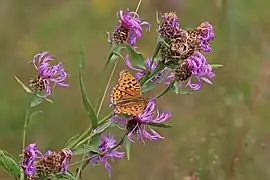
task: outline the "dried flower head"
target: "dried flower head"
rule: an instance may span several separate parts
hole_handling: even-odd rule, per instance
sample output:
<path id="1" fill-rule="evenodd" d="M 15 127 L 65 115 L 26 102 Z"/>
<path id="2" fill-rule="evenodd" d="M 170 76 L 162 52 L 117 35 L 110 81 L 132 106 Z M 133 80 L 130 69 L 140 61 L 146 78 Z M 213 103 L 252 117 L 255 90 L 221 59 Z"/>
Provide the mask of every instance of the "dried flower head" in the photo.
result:
<path id="1" fill-rule="evenodd" d="M 135 45 L 137 38 L 141 38 L 142 34 L 142 26 L 144 25 L 146 26 L 148 31 L 150 30 L 150 25 L 148 22 L 144 21 L 142 21 L 138 14 L 135 12 L 131 12 L 128 10 L 125 11 L 121 10 L 118 12 L 119 22 L 116 26 L 114 30 L 110 35 L 109 33 L 109 42 L 112 42 L 121 44 L 125 42 L 126 42 L 131 45 Z"/>
<path id="2" fill-rule="evenodd" d="M 180 26 L 178 20 L 178 18 L 175 12 L 170 12 L 168 13 L 164 13 L 162 16 L 162 18 L 157 30 L 160 35 L 166 38 L 173 38 L 177 35 L 180 30 Z"/>
<path id="3" fill-rule="evenodd" d="M 43 154 L 39 151 L 37 149 L 35 144 L 31 144 L 25 148 L 24 153 L 24 158 L 21 166 L 23 168 L 28 180 L 37 180 L 41 178 L 54 176 L 55 175 L 61 173 L 63 173 L 67 171 L 68 165 L 71 160 L 72 154 L 71 150 L 67 149 L 63 149 L 58 152 L 50 151 L 50 150 Z"/>
<path id="4" fill-rule="evenodd" d="M 148 103 L 143 113 L 139 114 L 139 115 L 126 118 L 127 117 L 116 116 L 112 117 L 111 120 L 120 123 L 123 127 L 125 124 L 128 132 L 128 137 L 130 141 L 133 141 L 132 138 L 135 135 L 137 135 L 137 139 L 142 141 L 143 142 L 144 142 L 144 138 L 152 140 L 163 139 L 165 138 L 158 134 L 155 130 L 151 128 L 150 123 L 162 123 L 168 120 L 171 115 L 169 114 L 171 113 L 164 112 L 160 112 L 160 111 L 156 109 L 156 106 L 155 99 L 151 98 Z"/>
<path id="5" fill-rule="evenodd" d="M 65 70 L 62 63 L 60 62 L 59 62 L 55 64 L 51 64 L 54 59 L 52 55 L 51 56 L 47 51 L 36 54 L 31 62 L 34 66 L 36 69 L 38 74 L 36 78 L 30 81 L 30 85 L 34 91 L 38 92 L 43 91 L 45 91 L 45 95 L 47 96 L 51 94 L 51 90 L 53 86 L 58 85 L 66 87 L 70 86 L 64 82 L 66 78 L 68 75 Z"/>
<path id="6" fill-rule="evenodd" d="M 181 86 L 183 81 L 187 81 L 186 86 L 188 86 L 193 90 L 199 90 L 202 84 L 202 80 L 210 84 L 212 84 L 212 83 L 209 79 L 213 78 L 215 75 L 212 69 L 211 65 L 208 64 L 204 56 L 199 52 L 193 52 L 195 53 L 191 56 L 185 61 L 181 63 L 175 71 L 175 78 L 178 82 L 179 86 Z M 194 77 L 196 79 L 194 83 L 193 81 Z"/>
<path id="7" fill-rule="evenodd" d="M 108 161 L 109 158 L 113 159 L 114 158 L 123 158 L 124 156 L 124 152 L 121 152 L 117 150 L 120 148 L 119 146 L 112 150 L 112 148 L 114 148 L 116 144 L 116 141 L 112 135 L 102 135 L 101 137 L 101 141 L 98 148 L 99 154 L 97 157 L 95 157 L 89 161 L 90 163 L 94 164 L 99 163 L 103 164 L 109 175 L 111 178 L 111 166 Z M 90 157 L 97 154 L 92 152 L 87 155 Z"/>

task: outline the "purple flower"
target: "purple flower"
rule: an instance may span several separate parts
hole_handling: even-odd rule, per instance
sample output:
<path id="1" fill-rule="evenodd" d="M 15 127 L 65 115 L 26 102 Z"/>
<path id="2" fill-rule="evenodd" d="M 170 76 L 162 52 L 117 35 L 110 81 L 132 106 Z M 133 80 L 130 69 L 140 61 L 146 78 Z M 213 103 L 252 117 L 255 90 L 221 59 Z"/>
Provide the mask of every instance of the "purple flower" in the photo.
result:
<path id="1" fill-rule="evenodd" d="M 23 153 L 24 153 L 23 157 L 24 157 L 21 165 L 24 170 L 24 171 L 27 176 L 31 175 L 35 173 L 36 168 L 34 164 L 35 160 L 41 157 L 42 155 L 42 153 L 38 150 L 37 149 L 36 144 L 32 143 L 34 144 L 30 144 L 25 148 Z"/>
<path id="2" fill-rule="evenodd" d="M 133 135 L 137 135 L 137 139 L 142 141 L 143 143 L 145 138 L 150 140 L 165 139 L 153 129 L 151 128 L 150 123 L 158 123 L 156 124 L 162 123 L 168 120 L 169 117 L 171 116 L 170 113 L 164 112 L 160 112 L 160 111 L 156 109 L 156 106 L 155 99 L 151 98 L 148 103 L 147 106 L 144 111 L 140 114 L 139 115 L 127 118 L 119 116 L 115 116 L 111 118 L 112 121 L 116 121 L 122 125 L 126 124 L 128 133 L 128 138 L 130 141 L 134 141 L 132 139 Z"/>
<path id="3" fill-rule="evenodd" d="M 119 18 L 119 22 L 116 26 L 113 32 L 109 36 L 109 41 L 122 44 L 123 42 L 127 42 L 129 44 L 133 46 L 136 42 L 137 38 L 141 38 L 142 34 L 142 26 L 145 25 L 146 25 L 148 32 L 150 29 L 150 25 L 148 22 L 144 21 L 142 21 L 138 14 L 135 12 L 130 12 L 129 10 L 125 11 L 121 10 L 117 14 Z"/>
<path id="4" fill-rule="evenodd" d="M 46 96 L 47 96 L 51 94 L 51 89 L 56 85 L 64 86 L 65 87 L 69 86 L 68 84 L 64 82 L 68 75 L 64 68 L 62 63 L 60 62 L 59 62 L 55 64 L 50 64 L 54 61 L 54 57 L 47 52 L 45 51 L 40 53 L 36 54 L 31 62 L 37 70 L 38 74 L 36 79 L 31 80 L 30 85 L 30 86 L 34 88 L 35 91 L 43 91 L 44 89 Z"/>
<path id="5" fill-rule="evenodd" d="M 98 150 L 100 155 L 90 160 L 90 163 L 94 164 L 98 163 L 102 163 L 107 171 L 109 175 L 110 178 L 111 176 L 111 166 L 108 161 L 109 158 L 113 159 L 114 158 L 123 158 L 124 156 L 124 152 L 116 151 L 120 148 L 118 147 L 112 150 L 109 149 L 112 149 L 116 145 L 116 141 L 112 135 L 102 135 L 101 137 L 101 141 L 99 145 Z M 90 152 L 88 156 L 90 157 L 95 154 Z"/>
<path id="6" fill-rule="evenodd" d="M 201 42 L 200 44 L 200 48 L 202 49 L 202 51 L 206 52 L 210 52 L 211 50 L 210 42 L 215 38 L 214 34 L 214 30 L 212 25 L 208 22 L 204 22 L 202 23 L 195 29 L 199 31 L 198 39 L 199 38 Z"/>
<path id="7" fill-rule="evenodd" d="M 144 68 L 137 66 L 133 66 L 130 61 L 128 54 L 125 58 L 126 61 L 126 65 L 131 69 L 137 71 L 134 76 L 138 81 L 142 78 L 148 73 L 146 72 L 153 72 L 158 66 L 158 62 L 156 61 L 152 62 L 152 66 L 151 63 L 151 59 L 149 58 L 148 57 L 145 61 L 145 66 Z M 169 79 L 171 79 L 170 77 L 172 73 L 169 68 L 166 67 L 158 73 L 151 81 L 158 84 L 158 83 L 163 82 L 166 84 L 168 84 L 170 83 Z"/>
<path id="8" fill-rule="evenodd" d="M 43 176 L 48 176 L 66 172 L 70 161 L 72 156 L 72 154 L 71 150 L 67 149 L 62 149 L 61 151 L 57 152 L 52 151 L 48 150 L 47 152 L 43 154 L 38 150 L 37 149 L 35 144 L 30 144 L 24 149 L 24 153 L 23 160 L 21 164 L 22 167 L 27 177 L 30 179 L 35 177 L 36 178 Z"/>
<path id="9" fill-rule="evenodd" d="M 159 34 L 165 37 L 169 38 L 173 38 L 178 35 L 180 31 L 180 27 L 176 13 L 172 12 L 168 13 L 164 13 L 162 16 L 161 22 L 160 23 L 158 29 Z"/>
<path id="10" fill-rule="evenodd" d="M 196 52 L 180 65 L 180 66 L 175 72 L 175 77 L 178 82 L 179 86 L 181 86 L 183 81 L 187 80 L 186 86 L 188 86 L 193 90 L 199 90 L 202 85 L 202 81 L 204 81 L 210 84 L 212 84 L 213 83 L 209 80 L 215 76 L 215 74 L 212 70 L 212 66 L 208 64 L 205 58 L 201 53 L 196 51 Z M 195 83 L 193 79 L 197 79 L 195 81 Z"/>

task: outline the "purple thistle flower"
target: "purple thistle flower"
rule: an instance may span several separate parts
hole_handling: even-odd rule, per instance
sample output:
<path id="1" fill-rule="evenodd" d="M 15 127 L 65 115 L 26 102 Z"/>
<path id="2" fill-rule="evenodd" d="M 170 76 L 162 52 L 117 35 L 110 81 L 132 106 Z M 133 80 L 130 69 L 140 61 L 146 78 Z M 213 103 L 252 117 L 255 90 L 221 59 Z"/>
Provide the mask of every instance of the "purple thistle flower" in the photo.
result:
<path id="1" fill-rule="evenodd" d="M 123 158 L 124 156 L 124 152 L 122 152 L 118 151 L 119 147 L 115 148 L 116 149 L 109 151 L 116 145 L 116 141 L 112 135 L 102 135 L 101 137 L 101 141 L 99 145 L 98 150 L 100 155 L 90 160 L 90 163 L 94 164 L 99 163 L 103 164 L 109 175 L 110 178 L 111 176 L 111 166 L 108 161 L 109 158 L 113 159 L 114 158 Z M 88 156 L 90 157 L 96 154 L 91 152 Z"/>
<path id="2" fill-rule="evenodd" d="M 57 152 L 52 151 L 48 150 L 47 152 L 43 154 L 36 148 L 36 144 L 29 144 L 24 150 L 24 157 L 22 162 L 21 165 L 28 179 L 37 179 L 40 177 L 53 175 L 66 172 L 70 161 L 72 156 L 72 154 L 71 150 L 67 149 L 62 149 L 61 151 Z"/>
<path id="3" fill-rule="evenodd" d="M 180 66 L 175 72 L 175 77 L 178 82 L 179 86 L 181 86 L 184 80 L 188 80 L 185 86 L 189 86 L 192 90 L 199 90 L 202 85 L 202 81 L 204 81 L 210 84 L 212 84 L 213 83 L 209 80 L 215 76 L 215 74 L 212 70 L 212 66 L 208 64 L 205 58 L 201 53 L 196 51 L 196 52 L 180 65 Z M 197 80 L 193 81 L 194 77 Z"/>
<path id="4" fill-rule="evenodd" d="M 195 29 L 199 31 L 198 39 L 199 38 L 201 42 L 200 44 L 200 48 L 202 49 L 202 51 L 206 52 L 210 52 L 211 50 L 210 42 L 215 38 L 213 26 L 208 22 L 204 22 L 202 23 Z"/>
<path id="5" fill-rule="evenodd" d="M 149 58 L 148 57 L 145 61 L 145 66 L 144 68 L 137 66 L 133 66 L 130 61 L 128 54 L 125 58 L 126 61 L 126 65 L 131 69 L 137 71 L 134 76 L 138 81 L 145 76 L 146 76 L 147 72 L 153 72 L 158 66 L 158 61 L 154 61 L 151 66 L 151 59 Z M 170 82 L 171 77 L 172 73 L 169 68 L 166 67 L 158 73 L 151 81 L 157 84 L 161 82 L 164 82 L 165 84 L 169 84 Z"/>
<path id="6" fill-rule="evenodd" d="M 148 123 L 162 123 L 168 120 L 168 119 L 171 115 L 170 113 L 164 112 L 160 112 L 160 111 L 156 109 L 156 106 L 155 99 L 151 98 L 148 103 L 146 108 L 145 108 L 144 112 L 136 116 L 126 118 L 121 116 L 115 116 L 110 119 L 113 121 L 115 121 L 119 123 L 123 126 L 124 125 L 126 125 L 128 133 L 128 136 L 127 136 L 130 141 L 134 141 L 132 139 L 133 135 L 137 135 L 137 139 L 142 141 L 143 142 L 144 142 L 144 138 L 151 140 L 165 139 L 153 129 L 151 127 Z"/>
<path id="7" fill-rule="evenodd" d="M 68 84 L 64 82 L 68 75 L 64 68 L 62 63 L 60 62 L 57 63 L 53 65 L 51 63 L 54 59 L 55 58 L 46 51 L 45 51 L 35 55 L 32 61 L 31 61 L 36 69 L 38 73 L 37 78 L 30 81 L 30 86 L 36 91 L 41 91 L 45 90 L 46 97 L 47 96 L 51 94 L 51 89 L 56 85 L 64 86 L 65 87 L 69 86 Z"/>
<path id="8" fill-rule="evenodd" d="M 144 21 L 142 21 L 138 14 L 135 12 L 131 12 L 127 9 L 126 11 L 120 10 L 117 15 L 119 19 L 119 22 L 114 29 L 114 30 L 109 36 L 109 42 L 113 42 L 123 44 L 121 43 L 126 42 L 131 45 L 135 45 L 137 38 L 141 38 L 142 34 L 142 27 L 144 24 L 147 28 L 147 31 L 151 30 L 150 29 L 150 25 L 148 22 Z"/>
<path id="9" fill-rule="evenodd" d="M 30 144 L 25 148 L 23 153 L 25 154 L 23 156 L 24 158 L 21 164 L 21 165 L 24 170 L 24 171 L 27 176 L 31 175 L 35 173 L 36 168 L 34 164 L 35 160 L 42 157 L 42 153 L 38 150 L 37 149 L 36 144 L 32 143 L 34 144 Z"/>
<path id="10" fill-rule="evenodd" d="M 178 20 L 178 18 L 175 12 L 170 12 L 168 13 L 164 13 L 162 16 L 162 18 L 157 31 L 161 35 L 168 38 L 173 38 L 177 35 L 179 34 L 180 30 L 180 26 Z"/>

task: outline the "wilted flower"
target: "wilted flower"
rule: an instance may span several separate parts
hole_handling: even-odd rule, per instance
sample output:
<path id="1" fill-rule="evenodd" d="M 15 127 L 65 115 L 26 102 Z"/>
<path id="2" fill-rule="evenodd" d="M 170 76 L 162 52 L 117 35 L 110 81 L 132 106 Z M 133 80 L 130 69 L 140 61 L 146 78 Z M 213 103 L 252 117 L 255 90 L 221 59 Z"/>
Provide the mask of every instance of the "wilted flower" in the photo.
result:
<path id="1" fill-rule="evenodd" d="M 59 62 L 55 64 L 51 64 L 54 60 L 53 56 L 48 53 L 48 52 L 45 51 L 40 53 L 36 54 L 31 62 L 37 70 L 38 74 L 36 78 L 31 80 L 30 82 L 30 86 L 32 87 L 34 91 L 39 92 L 44 90 L 46 96 L 50 95 L 52 87 L 56 85 L 65 86 L 70 86 L 64 82 L 66 78 L 68 75 L 65 70 L 62 63 L 60 62 Z"/>
<path id="2" fill-rule="evenodd" d="M 32 180 L 37 180 L 41 178 L 52 176 L 57 174 L 66 172 L 70 161 L 72 156 L 72 154 L 71 150 L 67 149 L 63 149 L 58 152 L 50 151 L 49 149 L 46 153 L 42 154 L 39 150 L 38 151 L 35 144 L 31 144 L 25 148 L 24 153 L 23 160 L 21 165 L 27 177 L 27 179 Z"/>
<path id="3" fill-rule="evenodd" d="M 121 44 L 124 42 L 126 42 L 131 45 L 135 45 L 137 38 L 141 38 L 142 34 L 142 26 L 144 25 L 146 26 L 148 31 L 150 30 L 150 25 L 148 22 L 144 21 L 142 21 L 138 14 L 135 12 L 131 12 L 128 10 L 126 11 L 120 10 L 118 14 L 119 19 L 119 23 L 116 26 L 114 30 L 109 36 L 109 41 L 112 42 Z"/>
<path id="4" fill-rule="evenodd" d="M 158 61 L 156 61 L 150 62 L 153 61 L 149 58 L 148 57 L 145 61 L 145 66 L 144 68 L 137 66 L 133 66 L 130 61 L 128 54 L 125 58 L 126 60 L 126 65 L 133 70 L 137 71 L 134 76 L 137 80 L 139 80 L 147 75 L 147 73 L 152 73 L 158 66 Z M 169 68 L 166 67 L 158 73 L 157 74 L 151 81 L 152 82 L 158 84 L 162 82 L 163 82 L 166 84 L 168 84 L 168 76 L 170 76 L 172 74 Z"/>
<path id="5" fill-rule="evenodd" d="M 208 64 L 205 58 L 201 53 L 196 51 L 196 52 L 186 60 L 180 64 L 178 68 L 175 71 L 175 78 L 178 82 L 179 86 L 181 86 L 183 81 L 187 81 L 186 86 L 188 86 L 193 90 L 199 90 L 202 84 L 202 80 L 210 84 L 212 84 L 212 83 L 209 79 L 213 78 L 215 75 L 212 69 L 211 65 Z M 193 82 L 193 78 L 196 78 L 195 82 Z"/>
<path id="6" fill-rule="evenodd" d="M 122 125 L 126 125 L 126 126 L 128 133 L 128 137 L 130 141 L 134 141 L 132 139 L 133 135 L 137 135 L 137 139 L 142 140 L 140 141 L 144 142 L 144 138 L 151 140 L 163 139 L 165 138 L 158 134 L 155 130 L 151 128 L 150 124 L 152 123 L 159 124 L 164 122 L 167 121 L 170 116 L 171 116 L 170 113 L 164 112 L 160 112 L 160 111 L 156 109 L 156 106 L 155 99 L 151 98 L 148 103 L 147 106 L 144 111 L 140 114 L 136 116 L 125 118 L 126 117 L 116 116 L 112 117 L 111 120 L 114 121 L 118 122 Z"/>
<path id="7" fill-rule="evenodd" d="M 172 12 L 168 12 L 170 13 L 164 13 L 162 16 L 162 18 L 157 30 L 160 35 L 167 38 L 173 38 L 179 33 L 180 29 L 180 27 L 176 13 Z"/>
<path id="8" fill-rule="evenodd" d="M 110 150 L 115 147 L 116 143 L 116 141 L 112 135 L 102 135 L 101 137 L 101 141 L 99 145 L 98 150 L 99 155 L 90 160 L 90 163 L 94 164 L 99 163 L 103 164 L 109 175 L 111 178 L 111 166 L 108 161 L 109 158 L 113 159 L 114 158 L 123 158 L 124 156 L 124 152 L 122 152 L 118 151 L 119 147 L 114 148 L 116 149 Z M 87 155 L 90 157 L 97 154 L 92 152 Z"/>

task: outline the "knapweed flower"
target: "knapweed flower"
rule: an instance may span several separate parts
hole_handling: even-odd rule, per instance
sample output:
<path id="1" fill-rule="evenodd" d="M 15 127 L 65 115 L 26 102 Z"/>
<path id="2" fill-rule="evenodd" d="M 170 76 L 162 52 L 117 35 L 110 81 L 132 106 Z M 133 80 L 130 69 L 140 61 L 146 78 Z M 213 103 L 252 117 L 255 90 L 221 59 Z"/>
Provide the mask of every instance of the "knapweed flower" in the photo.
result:
<path id="1" fill-rule="evenodd" d="M 208 22 L 204 22 L 199 25 L 199 26 L 194 29 L 188 30 L 188 33 L 191 44 L 195 45 L 197 50 L 208 53 L 211 52 L 211 48 L 210 43 L 215 38 L 213 26 Z"/>
<path id="2" fill-rule="evenodd" d="M 193 90 L 199 90 L 202 85 L 202 81 L 204 81 L 210 84 L 212 84 L 213 83 L 209 80 L 215 76 L 215 74 L 212 70 L 212 66 L 207 63 L 206 59 L 201 53 L 196 51 L 196 52 L 186 60 L 180 64 L 178 68 L 175 71 L 175 78 L 178 82 L 179 86 L 182 86 L 183 81 L 187 81 L 186 86 L 188 86 Z M 195 83 L 194 81 L 195 78 Z"/>
<path id="3" fill-rule="evenodd" d="M 160 112 L 160 111 L 156 109 L 156 106 L 155 99 L 151 98 L 148 102 L 147 106 L 144 111 L 140 114 L 136 116 L 128 117 L 128 118 L 120 116 L 115 116 L 111 118 L 112 121 L 117 122 L 122 125 L 126 125 L 127 130 L 128 134 L 127 136 L 130 141 L 133 141 L 132 138 L 135 135 L 137 135 L 137 139 L 143 142 L 145 138 L 151 140 L 164 139 L 164 137 L 163 137 L 153 129 L 151 128 L 150 124 L 153 123 L 158 124 L 163 123 L 168 120 L 171 115 L 167 112 Z"/>
<path id="4" fill-rule="evenodd" d="M 117 14 L 119 18 L 119 22 L 114 29 L 114 31 L 110 34 L 109 35 L 109 42 L 117 43 L 121 44 L 124 42 L 126 42 L 132 46 L 135 45 L 137 38 L 141 38 L 142 34 L 142 26 L 144 26 L 144 24 L 149 32 L 150 28 L 150 24 L 148 22 L 144 21 L 142 21 L 138 14 L 135 12 L 131 12 L 128 10 L 125 11 L 121 10 L 120 10 L 118 14 Z"/>
<path id="5" fill-rule="evenodd" d="M 31 144 L 25 148 L 24 153 L 23 160 L 21 165 L 24 171 L 27 178 L 27 180 L 37 180 L 41 178 L 48 177 L 61 173 L 65 173 L 67 171 L 68 165 L 71 160 L 72 154 L 71 150 L 67 149 L 63 149 L 58 152 L 50 151 L 49 149 L 46 153 L 42 154 L 39 150 L 38 151 L 35 144 Z"/>
<path id="6" fill-rule="evenodd" d="M 180 27 L 176 13 L 172 12 L 168 12 L 170 13 L 164 13 L 162 16 L 161 21 L 159 25 L 157 30 L 160 35 L 167 38 L 173 38 L 179 33 L 180 29 Z"/>
<path id="7" fill-rule="evenodd" d="M 123 158 L 124 156 L 124 152 L 121 152 L 117 150 L 121 147 L 119 146 L 112 150 L 111 149 L 115 147 L 116 143 L 116 141 L 112 135 L 102 135 L 101 137 L 101 141 L 99 145 L 98 150 L 99 155 L 90 160 L 89 162 L 93 164 L 99 163 L 103 164 L 109 175 L 110 178 L 111 176 L 111 166 L 108 161 L 109 158 L 113 159 L 114 158 Z M 97 154 L 92 152 L 88 154 L 88 157 L 94 156 Z"/>
<path id="8" fill-rule="evenodd" d="M 147 58 L 145 61 L 145 66 L 144 68 L 137 66 L 133 66 L 130 61 L 128 54 L 125 58 L 126 61 L 126 65 L 131 69 L 137 71 L 134 76 L 138 81 L 142 78 L 146 76 L 148 72 L 151 73 L 158 67 L 158 61 L 150 62 L 152 61 L 151 58 Z M 166 84 L 168 84 L 168 78 L 172 73 L 170 69 L 166 67 L 158 73 L 157 74 L 151 81 L 152 82 L 158 84 L 162 82 L 163 82 Z"/>
<path id="9" fill-rule="evenodd" d="M 66 79 L 68 75 L 64 68 L 62 63 L 60 62 L 53 64 L 51 63 L 54 61 L 54 57 L 51 55 L 46 51 L 36 54 L 31 62 L 34 66 L 37 71 L 37 76 L 36 78 L 31 80 L 30 82 L 30 86 L 32 87 L 34 91 L 38 92 L 45 91 L 45 95 L 47 96 L 51 94 L 51 89 L 56 85 L 64 86 L 65 87 L 69 86 L 68 84 L 64 82 Z"/>

